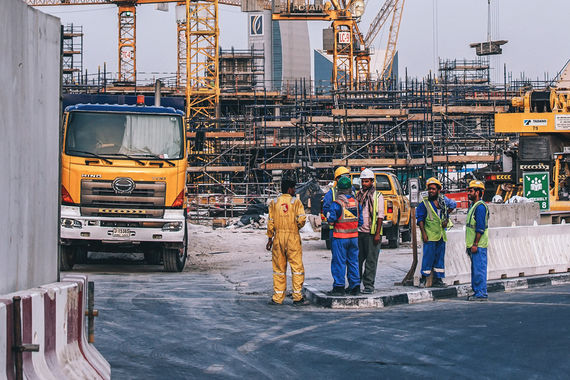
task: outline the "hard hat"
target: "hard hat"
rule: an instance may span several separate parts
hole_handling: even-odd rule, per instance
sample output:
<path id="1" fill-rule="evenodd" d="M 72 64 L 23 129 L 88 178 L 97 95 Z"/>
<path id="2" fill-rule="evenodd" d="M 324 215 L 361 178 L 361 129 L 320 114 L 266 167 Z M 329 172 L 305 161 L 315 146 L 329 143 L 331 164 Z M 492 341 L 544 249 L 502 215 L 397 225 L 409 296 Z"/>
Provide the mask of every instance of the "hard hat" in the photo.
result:
<path id="1" fill-rule="evenodd" d="M 334 173 L 334 178 L 336 179 L 340 176 L 347 174 L 350 174 L 350 170 L 343 166 L 341 166 L 337 168 Z"/>
<path id="2" fill-rule="evenodd" d="M 351 180 L 347 177 L 341 177 L 338 181 L 337 187 L 339 188 L 337 189 L 343 190 L 351 188 Z"/>
<path id="3" fill-rule="evenodd" d="M 441 190 L 442 186 L 441 182 L 437 179 L 438 178 L 433 177 L 432 177 L 428 179 L 426 183 L 426 187 L 430 185 L 430 184 L 434 184 L 438 186 Z"/>
<path id="4" fill-rule="evenodd" d="M 369 169 L 365 169 L 361 172 L 360 177 L 360 179 L 374 179 L 375 177 L 373 171 Z"/>
<path id="5" fill-rule="evenodd" d="M 483 182 L 479 180 L 471 180 L 468 187 L 471 188 L 479 188 L 484 190 L 485 188 L 485 186 Z"/>

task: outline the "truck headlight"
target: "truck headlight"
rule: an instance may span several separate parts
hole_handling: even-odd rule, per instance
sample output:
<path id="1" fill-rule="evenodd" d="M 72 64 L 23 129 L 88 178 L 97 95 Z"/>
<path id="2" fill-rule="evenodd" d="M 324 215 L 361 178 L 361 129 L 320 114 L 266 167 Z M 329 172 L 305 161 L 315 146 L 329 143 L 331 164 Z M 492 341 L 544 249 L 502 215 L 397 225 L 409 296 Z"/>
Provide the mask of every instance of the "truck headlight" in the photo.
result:
<path id="1" fill-rule="evenodd" d="M 82 228 L 82 223 L 78 220 L 67 218 L 62 218 L 61 221 L 61 227 L 66 228 Z"/>
<path id="2" fill-rule="evenodd" d="M 183 223 L 181 222 L 167 222 L 169 223 L 165 223 L 162 228 L 163 231 L 168 231 L 173 232 L 180 231 L 182 228 Z"/>

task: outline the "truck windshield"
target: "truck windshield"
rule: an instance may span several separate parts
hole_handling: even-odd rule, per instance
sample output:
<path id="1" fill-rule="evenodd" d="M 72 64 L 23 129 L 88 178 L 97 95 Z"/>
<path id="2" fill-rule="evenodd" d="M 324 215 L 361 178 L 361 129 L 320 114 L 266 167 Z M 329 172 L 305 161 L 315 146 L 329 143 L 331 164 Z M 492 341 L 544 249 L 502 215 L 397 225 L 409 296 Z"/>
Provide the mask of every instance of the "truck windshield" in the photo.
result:
<path id="1" fill-rule="evenodd" d="M 89 153 L 101 156 L 109 156 L 126 155 L 139 158 L 150 157 L 154 159 L 182 159 L 184 154 L 183 139 L 183 126 L 181 118 L 171 115 L 110 113 L 95 112 L 71 112 L 66 136 L 65 147 L 66 154 L 77 156 L 89 156 Z"/>

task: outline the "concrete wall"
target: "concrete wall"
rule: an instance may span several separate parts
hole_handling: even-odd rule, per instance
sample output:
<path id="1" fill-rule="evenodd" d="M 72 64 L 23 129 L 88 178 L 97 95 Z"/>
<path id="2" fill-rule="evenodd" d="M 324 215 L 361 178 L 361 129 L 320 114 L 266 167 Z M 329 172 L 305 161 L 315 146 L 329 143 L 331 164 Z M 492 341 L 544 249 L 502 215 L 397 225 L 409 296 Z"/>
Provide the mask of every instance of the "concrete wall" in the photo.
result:
<path id="1" fill-rule="evenodd" d="M 0 294 L 21 290 L 57 281 L 59 169 L 59 132 L 60 24 L 59 19 L 42 13 L 29 7 L 20 0 L 1 0 L 0 8 L 0 177 Z"/>
<path id="2" fill-rule="evenodd" d="M 540 212 L 538 203 L 532 202 L 527 203 L 505 204 L 496 204 L 488 203 L 487 205 L 489 209 L 489 227 L 500 227 L 523 226 L 532 226 L 536 221 L 536 224 L 540 224 Z M 451 219 L 456 227 L 464 226 L 466 221 L 467 209 L 463 210 L 458 210 L 451 215 Z"/>

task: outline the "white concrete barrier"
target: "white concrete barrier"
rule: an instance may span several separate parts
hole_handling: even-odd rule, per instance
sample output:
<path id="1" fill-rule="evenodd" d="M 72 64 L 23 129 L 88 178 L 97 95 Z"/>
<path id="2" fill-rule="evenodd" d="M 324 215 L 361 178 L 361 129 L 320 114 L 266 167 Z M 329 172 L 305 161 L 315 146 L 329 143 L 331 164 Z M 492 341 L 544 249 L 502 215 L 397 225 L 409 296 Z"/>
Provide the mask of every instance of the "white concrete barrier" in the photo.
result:
<path id="1" fill-rule="evenodd" d="M 87 280 L 86 276 L 67 278 L 63 281 L 28 290 L 1 296 L 0 303 L 0 380 L 10 380 L 15 378 L 14 354 L 12 349 L 14 329 L 13 296 L 21 296 L 21 310 L 22 344 L 39 344 L 39 352 L 23 352 L 23 374 L 25 379 L 110 379 L 110 366 L 92 345 L 87 343 L 84 325 L 84 318 L 86 301 L 83 289 L 86 288 Z"/>
<path id="2" fill-rule="evenodd" d="M 489 228 L 488 267 L 488 280 L 566 272 L 570 270 L 570 225 L 566 224 L 547 225 Z M 461 230 L 452 230 L 447 233 L 448 240 L 446 246 L 445 267 L 446 277 L 444 281 L 448 284 L 469 283 L 471 278 L 471 262 L 469 257 L 466 253 L 465 240 L 465 232 Z M 422 259 L 421 249 L 413 282 L 417 285 L 421 276 L 420 272 Z"/>

